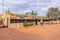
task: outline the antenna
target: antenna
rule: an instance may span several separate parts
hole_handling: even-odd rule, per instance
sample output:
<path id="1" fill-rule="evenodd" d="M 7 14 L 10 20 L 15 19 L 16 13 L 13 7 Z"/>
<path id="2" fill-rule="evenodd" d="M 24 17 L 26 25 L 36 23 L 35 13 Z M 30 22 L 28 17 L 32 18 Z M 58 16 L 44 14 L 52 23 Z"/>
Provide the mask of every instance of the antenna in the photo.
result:
<path id="1" fill-rule="evenodd" d="M 4 0 L 2 0 L 2 3 L 3 11 L 4 13 Z"/>

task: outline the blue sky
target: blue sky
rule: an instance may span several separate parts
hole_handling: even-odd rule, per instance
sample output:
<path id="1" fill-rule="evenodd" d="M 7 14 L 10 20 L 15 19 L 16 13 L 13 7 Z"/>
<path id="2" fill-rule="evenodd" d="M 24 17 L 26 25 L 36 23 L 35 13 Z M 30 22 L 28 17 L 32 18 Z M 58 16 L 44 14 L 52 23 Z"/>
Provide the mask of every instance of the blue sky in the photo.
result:
<path id="1" fill-rule="evenodd" d="M 7 10 L 10 8 L 11 11 L 17 13 L 22 13 L 31 12 L 32 10 L 37 12 L 38 14 L 38 16 L 42 16 L 46 15 L 48 8 L 53 7 L 55 7 L 60 8 L 60 0 L 4 0 L 4 5 L 4 9 Z M 0 13 L 4 12 L 3 11 L 3 6 L 2 8 L 3 1 L 2 3 L 3 0 L 0 0 Z"/>

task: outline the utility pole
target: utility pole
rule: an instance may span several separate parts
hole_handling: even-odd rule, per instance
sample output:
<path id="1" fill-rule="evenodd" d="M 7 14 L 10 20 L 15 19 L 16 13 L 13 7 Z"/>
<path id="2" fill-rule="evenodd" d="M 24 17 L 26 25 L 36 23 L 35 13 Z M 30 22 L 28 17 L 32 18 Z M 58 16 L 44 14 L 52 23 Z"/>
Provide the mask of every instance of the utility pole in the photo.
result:
<path id="1" fill-rule="evenodd" d="M 3 9 L 2 9 L 4 13 L 4 0 L 2 0 L 2 5 Z"/>
<path id="2" fill-rule="evenodd" d="M 5 9 L 4 0 L 2 0 L 2 4 L 3 10 L 2 8 L 3 12 L 3 21 L 4 27 L 7 27 L 8 23 L 7 25 L 7 16 L 5 12 Z"/>

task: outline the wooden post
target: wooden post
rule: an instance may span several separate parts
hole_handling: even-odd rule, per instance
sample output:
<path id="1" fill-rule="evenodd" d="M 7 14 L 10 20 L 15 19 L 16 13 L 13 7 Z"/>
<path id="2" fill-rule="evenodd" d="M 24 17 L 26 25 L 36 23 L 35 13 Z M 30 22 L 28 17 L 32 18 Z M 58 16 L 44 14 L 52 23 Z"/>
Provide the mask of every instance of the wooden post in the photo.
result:
<path id="1" fill-rule="evenodd" d="M 11 21 L 10 18 L 10 13 L 8 16 L 8 28 L 11 28 L 10 21 Z"/>
<path id="2" fill-rule="evenodd" d="M 12 27 L 10 25 L 10 18 L 8 18 L 8 28 Z"/>

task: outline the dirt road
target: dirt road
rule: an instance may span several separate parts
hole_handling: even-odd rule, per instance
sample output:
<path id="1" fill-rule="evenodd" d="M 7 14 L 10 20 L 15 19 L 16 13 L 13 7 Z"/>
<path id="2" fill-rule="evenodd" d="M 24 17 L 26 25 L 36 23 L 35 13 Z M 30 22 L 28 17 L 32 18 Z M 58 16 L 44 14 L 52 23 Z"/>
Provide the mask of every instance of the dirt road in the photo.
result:
<path id="1" fill-rule="evenodd" d="M 43 38 L 39 36 L 35 35 L 32 35 L 20 32 L 12 29 L 4 28 L 0 28 L 0 40 L 43 40 Z"/>
<path id="2" fill-rule="evenodd" d="M 60 40 L 60 24 L 50 24 L 52 25 L 48 25 L 40 26 L 40 25 L 28 27 L 26 28 L 21 28 L 17 30 L 16 28 L 16 30 L 14 29 L 2 28 L 0 28 L 0 40 Z"/>
<path id="3" fill-rule="evenodd" d="M 60 40 L 60 24 L 49 24 L 51 25 L 47 25 L 41 26 L 39 25 L 31 27 L 28 27 L 24 29 L 20 29 L 20 32 L 22 32 L 30 34 L 34 34 L 40 36 L 41 36 L 45 39 L 43 40 Z"/>

